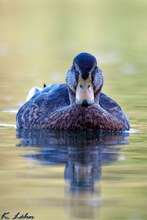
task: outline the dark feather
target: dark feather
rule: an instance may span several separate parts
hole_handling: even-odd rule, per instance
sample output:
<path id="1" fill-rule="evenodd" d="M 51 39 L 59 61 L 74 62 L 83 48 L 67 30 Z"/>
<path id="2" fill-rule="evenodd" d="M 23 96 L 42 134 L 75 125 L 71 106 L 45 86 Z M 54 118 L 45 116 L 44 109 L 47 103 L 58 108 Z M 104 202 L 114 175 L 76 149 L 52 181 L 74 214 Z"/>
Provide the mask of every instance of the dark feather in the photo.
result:
<path id="1" fill-rule="evenodd" d="M 54 84 L 56 85 L 48 86 L 41 91 L 34 95 L 35 96 L 25 104 L 19 111 L 17 115 L 17 127 L 19 128 L 23 127 L 24 128 L 42 128 L 65 129 L 85 129 L 90 128 L 94 129 L 117 130 L 129 130 L 129 123 L 124 113 L 116 102 L 101 92 L 100 97 L 100 107 L 96 106 L 91 106 L 87 108 L 80 106 L 70 106 L 69 97 L 67 88 L 65 84 L 58 85 Z"/>

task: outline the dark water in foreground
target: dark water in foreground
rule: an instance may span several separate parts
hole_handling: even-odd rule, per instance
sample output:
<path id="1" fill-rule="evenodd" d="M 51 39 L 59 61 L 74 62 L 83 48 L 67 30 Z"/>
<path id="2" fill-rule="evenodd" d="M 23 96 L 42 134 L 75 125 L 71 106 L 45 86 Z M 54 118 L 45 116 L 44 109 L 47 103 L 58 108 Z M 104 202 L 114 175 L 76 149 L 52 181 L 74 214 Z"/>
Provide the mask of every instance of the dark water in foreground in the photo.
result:
<path id="1" fill-rule="evenodd" d="M 5 212 L 11 212 L 7 215 L 10 219 L 19 212 L 19 216 L 28 213 L 28 216 L 33 216 L 37 219 L 124 219 L 146 219 L 146 186 L 147 180 L 146 173 L 145 148 L 139 149 L 137 146 L 137 141 L 134 141 L 137 136 L 139 141 L 139 134 L 131 129 L 132 134 L 127 133 L 95 132 L 91 131 L 83 132 L 63 132 L 59 131 L 55 132 L 47 130 L 20 130 L 16 132 L 17 141 L 16 147 L 8 142 L 6 148 L 1 147 L 1 174 L 0 189 L 1 193 L 0 202 L 0 207 L 1 215 Z M 5 125 L 0 129 L 4 131 L 12 131 L 9 133 L 16 133 L 10 128 Z M 132 139 L 131 144 L 129 139 Z"/>

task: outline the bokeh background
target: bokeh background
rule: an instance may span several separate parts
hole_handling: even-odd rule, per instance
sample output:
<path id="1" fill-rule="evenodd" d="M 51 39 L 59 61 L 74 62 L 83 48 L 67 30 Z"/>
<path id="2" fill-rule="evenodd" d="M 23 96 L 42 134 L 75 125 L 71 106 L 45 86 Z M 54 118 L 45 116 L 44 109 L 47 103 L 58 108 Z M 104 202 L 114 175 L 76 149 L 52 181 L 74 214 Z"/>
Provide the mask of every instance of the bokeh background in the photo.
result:
<path id="1" fill-rule="evenodd" d="M 147 5 L 146 0 L 119 0 L 121 1 L 113 0 L 110 1 L 106 0 L 51 0 L 0 0 L 0 57 L 1 105 L 16 107 L 18 102 L 24 101 L 28 91 L 32 86 L 37 85 L 42 87 L 43 83 L 49 84 L 54 83 L 60 83 L 65 81 L 65 75 L 72 62 L 75 55 L 83 51 L 89 52 L 96 56 L 100 67 L 103 71 L 105 75 L 105 82 L 103 91 L 111 95 L 121 104 L 123 104 L 127 111 L 130 110 L 127 102 L 133 102 L 136 107 L 145 92 L 146 86 L 146 78 L 147 32 Z M 122 98 L 127 95 L 128 99 Z"/>
<path id="2" fill-rule="evenodd" d="M 48 183 L 46 179 L 40 178 L 38 181 L 30 179 L 31 173 L 31 169 L 24 158 L 23 159 L 19 156 L 28 150 L 18 150 L 15 146 L 18 141 L 15 139 L 16 132 L 14 128 L 4 126 L 5 124 L 15 125 L 15 115 L 21 104 L 25 101 L 28 91 L 35 85 L 42 87 L 44 83 L 48 84 L 65 82 L 65 76 L 68 69 L 71 66 L 74 56 L 81 52 L 89 52 L 96 56 L 99 67 L 103 70 L 105 77 L 103 92 L 107 94 L 117 101 L 123 108 L 129 117 L 132 129 L 137 132 L 135 135 L 130 136 L 130 146 L 122 150 L 125 160 L 116 165 L 104 168 L 102 186 L 103 190 L 102 199 L 104 203 L 101 213 L 96 215 L 97 217 L 100 215 L 100 219 L 119 219 L 138 220 L 147 219 L 146 204 L 147 183 L 146 170 L 146 158 L 147 152 L 146 148 L 147 144 L 146 140 L 147 132 L 147 98 L 146 100 L 147 90 L 147 0 L 111 0 L 0 0 L 0 121 L 1 125 L 0 132 L 0 154 L 0 190 L 1 194 L 0 203 L 0 214 L 4 211 L 11 211 L 15 212 L 23 209 L 26 211 L 31 207 L 32 214 L 36 214 L 39 219 L 69 219 L 70 215 L 64 214 L 63 205 L 48 208 L 46 203 L 43 202 L 45 197 L 52 205 L 52 201 L 59 197 L 64 204 L 64 181 L 61 177 L 64 171 L 63 167 L 46 168 L 32 168 L 35 175 L 45 175 L 49 173 L 54 176 L 58 172 L 60 178 L 50 179 Z M 37 203 L 31 203 L 31 200 L 27 200 L 29 195 L 42 201 L 42 206 Z M 43 187 L 50 186 L 51 191 L 48 195 Z M 21 179 L 22 173 L 27 178 Z M 72 203 L 68 208 L 72 210 Z"/>

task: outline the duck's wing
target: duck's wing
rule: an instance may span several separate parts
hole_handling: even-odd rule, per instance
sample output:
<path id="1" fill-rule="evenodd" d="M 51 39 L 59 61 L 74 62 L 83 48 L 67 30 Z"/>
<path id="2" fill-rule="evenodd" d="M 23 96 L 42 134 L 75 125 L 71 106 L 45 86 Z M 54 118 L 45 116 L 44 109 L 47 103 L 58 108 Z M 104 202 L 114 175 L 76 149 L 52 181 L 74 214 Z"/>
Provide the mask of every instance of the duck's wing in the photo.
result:
<path id="1" fill-rule="evenodd" d="M 100 96 L 100 106 L 108 112 L 113 116 L 122 121 L 125 123 L 129 131 L 130 127 L 129 121 L 126 115 L 118 104 L 112 99 L 103 93 L 101 93 Z"/>
<path id="2" fill-rule="evenodd" d="M 52 113 L 63 108 L 70 104 L 69 99 L 68 92 L 67 88 L 65 84 L 56 84 L 54 85 L 48 86 L 41 90 L 36 91 L 36 92 L 29 101 L 24 104 L 20 109 L 18 112 L 16 117 L 17 121 L 17 126 L 18 128 L 22 127 L 26 127 L 28 128 L 30 127 L 32 123 L 34 123 L 38 120 L 42 120 L 42 117 L 46 117 L 50 115 Z"/>
<path id="3" fill-rule="evenodd" d="M 32 98 L 33 102 L 41 108 L 46 107 L 48 110 L 49 108 L 49 114 L 70 104 L 68 92 L 66 84 L 53 84 L 55 85 L 47 86 L 44 89 L 38 93 Z"/>
<path id="4" fill-rule="evenodd" d="M 44 99 L 47 99 L 54 104 L 54 102 L 63 105 L 67 103 L 69 103 L 69 98 L 67 89 L 66 84 L 55 84 L 47 86 L 42 89 L 37 87 L 33 87 L 29 92 L 27 100 L 28 101 L 31 103 L 34 102 L 40 104 L 42 103 Z M 63 102 L 60 103 L 61 97 Z M 39 100 L 39 103 L 38 102 Z"/>

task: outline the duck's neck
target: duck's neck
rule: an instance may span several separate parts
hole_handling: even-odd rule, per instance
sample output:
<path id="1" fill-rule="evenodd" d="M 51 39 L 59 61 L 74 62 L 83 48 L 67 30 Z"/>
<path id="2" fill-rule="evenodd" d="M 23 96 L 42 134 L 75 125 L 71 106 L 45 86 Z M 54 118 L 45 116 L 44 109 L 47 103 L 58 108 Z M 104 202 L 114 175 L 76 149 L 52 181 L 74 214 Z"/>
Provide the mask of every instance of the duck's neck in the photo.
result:
<path id="1" fill-rule="evenodd" d="M 99 93 L 95 96 L 94 101 L 95 106 L 96 105 L 99 105 L 100 97 L 100 93 Z"/>
<path id="2" fill-rule="evenodd" d="M 75 99 L 75 94 L 68 86 L 68 91 L 69 97 L 70 105 L 74 105 L 76 100 Z"/>
<path id="3" fill-rule="evenodd" d="M 94 95 L 94 103 L 95 105 L 99 105 L 100 99 L 100 95 L 102 88 L 103 85 L 100 85 L 102 86 L 98 89 Z"/>

